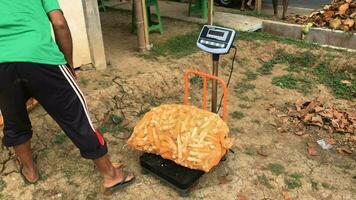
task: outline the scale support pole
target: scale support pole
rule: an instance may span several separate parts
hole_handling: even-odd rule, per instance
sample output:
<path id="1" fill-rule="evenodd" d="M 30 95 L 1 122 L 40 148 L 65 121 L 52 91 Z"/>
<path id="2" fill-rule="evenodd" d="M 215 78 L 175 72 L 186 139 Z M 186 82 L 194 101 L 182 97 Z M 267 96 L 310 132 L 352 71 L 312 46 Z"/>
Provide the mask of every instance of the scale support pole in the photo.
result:
<path id="1" fill-rule="evenodd" d="M 217 80 L 213 80 L 212 83 L 212 95 L 211 100 L 212 104 L 211 108 L 213 113 L 217 113 L 217 98 L 218 88 L 218 84 Z M 220 55 L 218 54 L 214 54 L 212 55 L 213 59 L 213 68 L 212 75 L 218 77 L 219 59 Z"/>

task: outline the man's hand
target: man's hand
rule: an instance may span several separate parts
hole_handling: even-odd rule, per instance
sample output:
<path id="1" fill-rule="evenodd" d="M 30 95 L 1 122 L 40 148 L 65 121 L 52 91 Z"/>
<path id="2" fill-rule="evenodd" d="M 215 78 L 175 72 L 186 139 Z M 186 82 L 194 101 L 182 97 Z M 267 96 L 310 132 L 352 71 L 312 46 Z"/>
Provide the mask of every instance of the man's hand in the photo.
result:
<path id="1" fill-rule="evenodd" d="M 73 47 L 71 33 L 66 20 L 61 10 L 55 10 L 48 13 L 48 16 L 52 24 L 54 32 L 56 42 L 60 49 L 64 55 L 67 62 L 69 68 L 70 68 L 73 75 L 76 79 L 76 75 L 73 66 Z"/>

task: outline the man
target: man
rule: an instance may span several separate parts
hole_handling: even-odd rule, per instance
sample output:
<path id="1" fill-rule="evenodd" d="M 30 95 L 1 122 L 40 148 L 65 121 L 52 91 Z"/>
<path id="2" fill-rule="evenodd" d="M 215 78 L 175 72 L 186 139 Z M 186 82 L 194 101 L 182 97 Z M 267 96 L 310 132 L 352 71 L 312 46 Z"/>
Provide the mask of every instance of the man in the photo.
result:
<path id="1" fill-rule="evenodd" d="M 36 183 L 39 179 L 39 171 L 32 157 L 31 146 L 32 129 L 26 108 L 26 101 L 30 98 L 35 98 L 60 126 L 79 149 L 82 156 L 87 159 L 92 159 L 103 177 L 102 188 L 106 191 L 111 192 L 126 185 L 134 180 L 134 174 L 123 171 L 120 167 L 114 167 L 108 157 L 106 142 L 94 127 L 90 119 L 84 98 L 76 83 L 72 57 L 72 41 L 70 31 L 57 0 L 0 0 L 0 107 L 4 120 L 4 129 L 3 144 L 8 147 L 14 147 L 15 151 L 21 162 L 20 173 L 27 183 Z M 51 33 L 51 23 L 53 28 L 56 42 L 53 41 Z"/>

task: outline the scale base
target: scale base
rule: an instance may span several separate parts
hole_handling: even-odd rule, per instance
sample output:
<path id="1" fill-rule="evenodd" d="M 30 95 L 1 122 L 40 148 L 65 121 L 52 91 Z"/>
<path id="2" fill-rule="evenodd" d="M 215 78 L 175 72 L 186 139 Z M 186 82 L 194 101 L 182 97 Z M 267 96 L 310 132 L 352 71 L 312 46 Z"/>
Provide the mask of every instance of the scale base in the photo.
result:
<path id="1" fill-rule="evenodd" d="M 177 190 L 181 197 L 185 197 L 189 196 L 190 191 L 196 184 L 201 176 L 205 174 L 205 172 L 198 170 L 193 170 L 179 165 L 170 160 L 165 159 L 158 155 L 145 153 L 140 157 L 140 163 L 142 167 L 142 172 L 145 174 L 149 173 L 155 176 L 168 184 Z"/>

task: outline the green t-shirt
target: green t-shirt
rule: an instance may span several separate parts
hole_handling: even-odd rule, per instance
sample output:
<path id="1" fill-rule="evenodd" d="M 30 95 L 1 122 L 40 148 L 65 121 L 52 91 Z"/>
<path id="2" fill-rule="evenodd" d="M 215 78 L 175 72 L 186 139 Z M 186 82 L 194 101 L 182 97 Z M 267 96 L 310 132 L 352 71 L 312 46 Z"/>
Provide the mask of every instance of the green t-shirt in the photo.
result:
<path id="1" fill-rule="evenodd" d="M 0 63 L 11 62 L 30 62 L 44 64 L 57 65 L 66 64 L 66 62 L 63 54 L 59 49 L 52 37 L 51 25 L 47 13 L 51 12 L 51 11 L 60 9 L 60 7 L 57 0 L 0 0 Z"/>

